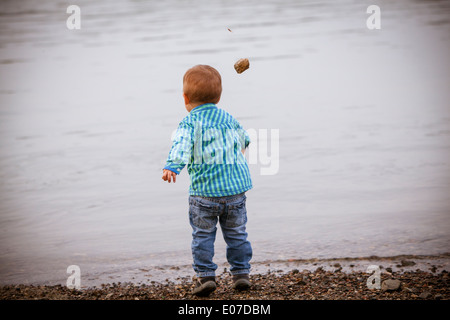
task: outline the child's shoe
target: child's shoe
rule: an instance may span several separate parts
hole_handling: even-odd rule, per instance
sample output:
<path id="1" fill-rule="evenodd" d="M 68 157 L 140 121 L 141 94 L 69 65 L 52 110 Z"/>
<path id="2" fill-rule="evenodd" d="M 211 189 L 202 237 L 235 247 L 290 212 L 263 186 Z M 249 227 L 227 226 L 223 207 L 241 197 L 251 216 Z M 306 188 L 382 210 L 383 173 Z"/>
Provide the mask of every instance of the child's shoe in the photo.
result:
<path id="1" fill-rule="evenodd" d="M 216 286 L 215 277 L 211 276 L 213 277 L 204 277 L 196 278 L 195 283 L 195 287 L 193 290 L 193 294 L 200 297 L 206 297 L 216 289 Z"/>
<path id="2" fill-rule="evenodd" d="M 233 275 L 233 289 L 241 291 L 250 289 L 251 283 L 249 279 L 249 274 L 235 274 L 237 275 Z"/>

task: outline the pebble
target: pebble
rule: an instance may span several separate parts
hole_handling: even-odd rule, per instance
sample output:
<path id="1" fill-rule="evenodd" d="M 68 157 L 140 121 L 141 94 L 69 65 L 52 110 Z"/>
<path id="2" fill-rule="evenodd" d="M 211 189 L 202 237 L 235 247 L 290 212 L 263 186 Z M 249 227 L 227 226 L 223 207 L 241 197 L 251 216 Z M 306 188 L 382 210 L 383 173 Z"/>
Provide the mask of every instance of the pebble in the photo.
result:
<path id="1" fill-rule="evenodd" d="M 401 261 L 401 266 L 414 266 L 416 263 L 414 261 L 402 260 Z"/>
<path id="2" fill-rule="evenodd" d="M 393 279 L 389 279 L 387 280 L 386 280 L 381 283 L 381 290 L 384 291 L 396 291 L 396 290 L 400 289 L 401 283 L 401 281 Z"/>
<path id="3" fill-rule="evenodd" d="M 419 296 L 419 298 L 424 299 L 428 299 L 431 295 L 431 293 L 426 291 L 427 292 L 422 292 Z"/>
<path id="4" fill-rule="evenodd" d="M 234 67 L 237 73 L 239 73 L 239 74 L 243 72 L 249 68 L 249 60 L 246 58 L 242 58 L 244 59 L 239 59 L 234 65 Z"/>

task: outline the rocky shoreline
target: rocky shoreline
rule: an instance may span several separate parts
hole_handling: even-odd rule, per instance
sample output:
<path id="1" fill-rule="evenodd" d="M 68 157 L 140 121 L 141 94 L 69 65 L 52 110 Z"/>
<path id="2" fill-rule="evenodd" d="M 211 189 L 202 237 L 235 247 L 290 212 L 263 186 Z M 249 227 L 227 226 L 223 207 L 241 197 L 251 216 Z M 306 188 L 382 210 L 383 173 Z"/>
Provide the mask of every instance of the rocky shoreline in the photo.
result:
<path id="1" fill-rule="evenodd" d="M 5 285 L 0 287 L 0 300 L 155 300 L 197 300 L 201 299 L 218 300 L 449 300 L 450 296 L 449 284 L 450 278 L 447 269 L 436 273 L 436 270 L 419 270 L 399 272 L 386 268 L 381 269 L 379 287 L 370 289 L 368 285 L 369 273 L 358 271 L 350 273 L 342 271 L 340 264 L 336 263 L 333 270 L 325 270 L 321 265 L 312 271 L 294 269 L 287 272 L 270 272 L 263 274 L 251 274 L 252 288 L 244 292 L 238 292 L 231 289 L 231 275 L 225 272 L 217 277 L 218 289 L 207 298 L 198 298 L 191 294 L 193 286 L 191 279 L 187 277 L 182 278 L 175 281 L 167 280 L 163 283 L 140 284 L 122 283 L 105 284 L 98 287 L 88 288 L 79 290 L 71 289 L 61 285 L 49 286 L 17 285 Z"/>

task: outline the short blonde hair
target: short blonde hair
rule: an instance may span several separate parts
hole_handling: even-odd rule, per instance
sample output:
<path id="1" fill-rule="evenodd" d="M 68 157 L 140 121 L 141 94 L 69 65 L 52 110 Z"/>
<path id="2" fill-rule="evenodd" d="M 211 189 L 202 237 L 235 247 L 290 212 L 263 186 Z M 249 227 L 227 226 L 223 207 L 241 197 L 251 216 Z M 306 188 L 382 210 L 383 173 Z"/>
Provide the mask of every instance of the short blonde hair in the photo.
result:
<path id="1" fill-rule="evenodd" d="M 211 66 L 205 65 L 197 65 L 187 70 L 183 78 L 183 89 L 184 93 L 188 98 L 191 103 L 217 103 L 220 99 L 222 90 L 221 77 L 219 72 Z"/>

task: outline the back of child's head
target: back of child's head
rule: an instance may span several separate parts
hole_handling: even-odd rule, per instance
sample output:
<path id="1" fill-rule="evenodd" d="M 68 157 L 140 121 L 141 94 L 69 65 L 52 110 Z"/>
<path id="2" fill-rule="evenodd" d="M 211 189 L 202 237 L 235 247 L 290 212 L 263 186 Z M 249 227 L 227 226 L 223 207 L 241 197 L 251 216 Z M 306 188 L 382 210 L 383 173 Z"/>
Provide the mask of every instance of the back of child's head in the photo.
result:
<path id="1" fill-rule="evenodd" d="M 212 103 L 216 104 L 220 99 L 222 88 L 220 73 L 212 67 L 207 65 L 196 65 L 188 70 L 183 77 L 183 89 L 184 93 L 189 99 L 190 103 Z"/>

